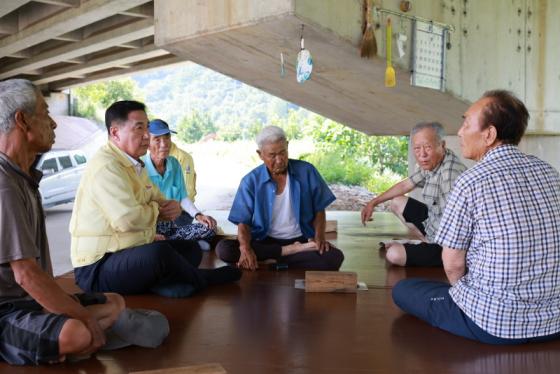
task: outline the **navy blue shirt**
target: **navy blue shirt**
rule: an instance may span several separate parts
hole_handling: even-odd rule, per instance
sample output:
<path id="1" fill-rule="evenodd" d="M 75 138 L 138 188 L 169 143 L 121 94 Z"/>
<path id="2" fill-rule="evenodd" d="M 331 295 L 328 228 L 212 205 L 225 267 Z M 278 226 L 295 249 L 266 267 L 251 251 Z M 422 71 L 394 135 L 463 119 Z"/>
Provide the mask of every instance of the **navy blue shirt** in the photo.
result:
<path id="1" fill-rule="evenodd" d="M 234 224 L 242 223 L 250 226 L 252 238 L 258 240 L 266 238 L 271 225 L 273 208 L 277 187 L 265 165 L 263 164 L 254 169 L 243 178 L 238 189 L 228 218 Z M 314 166 L 307 162 L 289 159 L 288 169 L 290 184 L 290 197 L 293 211 L 304 237 L 311 238 L 315 236 L 313 221 L 317 213 L 322 211 L 336 199 L 331 191 Z"/>

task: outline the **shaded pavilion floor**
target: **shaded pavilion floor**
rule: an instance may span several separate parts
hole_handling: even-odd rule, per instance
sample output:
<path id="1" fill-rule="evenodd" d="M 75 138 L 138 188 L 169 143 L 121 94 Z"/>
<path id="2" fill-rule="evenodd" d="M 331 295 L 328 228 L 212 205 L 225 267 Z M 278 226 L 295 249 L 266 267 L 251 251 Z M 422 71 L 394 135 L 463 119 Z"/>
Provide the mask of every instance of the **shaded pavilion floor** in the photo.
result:
<path id="1" fill-rule="evenodd" d="M 556 373 L 560 364 L 560 342 L 508 347 L 485 345 L 460 338 L 434 328 L 413 317 L 403 314 L 391 301 L 391 288 L 398 280 L 408 277 L 423 277 L 444 280 L 444 272 L 439 268 L 409 269 L 387 267 L 377 242 L 407 235 L 406 229 L 389 213 L 376 213 L 374 222 L 362 228 L 357 212 L 328 212 L 328 219 L 338 219 L 338 234 L 328 238 L 344 251 L 346 259 L 341 270 L 357 271 L 359 280 L 368 284 L 369 290 L 351 294 L 307 294 L 302 290 L 294 289 L 294 280 L 305 276 L 303 271 L 288 270 L 279 272 L 264 270 L 245 272 L 241 281 L 235 284 L 211 288 L 191 298 L 178 300 L 149 295 L 126 297 L 128 306 L 156 309 L 168 316 L 172 332 L 162 346 L 156 349 L 133 347 L 111 352 L 101 352 L 86 361 L 38 367 L 16 367 L 0 364 L 0 373 L 123 373 L 209 363 L 220 363 L 228 373 L 454 373 Z M 59 278 L 58 282 L 68 291 L 76 290 L 71 274 Z M 213 252 L 205 254 L 203 268 L 220 265 Z M 226 213 L 211 212 L 218 219 Z M 225 227 L 225 232 L 231 232 L 231 227 Z"/>

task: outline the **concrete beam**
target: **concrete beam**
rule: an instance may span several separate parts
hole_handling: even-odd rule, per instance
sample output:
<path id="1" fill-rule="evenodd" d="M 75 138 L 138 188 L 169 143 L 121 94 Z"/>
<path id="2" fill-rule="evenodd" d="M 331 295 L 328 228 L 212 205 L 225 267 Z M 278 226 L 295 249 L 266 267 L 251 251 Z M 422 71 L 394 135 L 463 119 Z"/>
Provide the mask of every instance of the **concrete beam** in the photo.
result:
<path id="1" fill-rule="evenodd" d="M 151 0 L 89 0 L 77 8 L 69 8 L 50 17 L 36 23 L 13 35 L 0 39 L 0 57 L 6 56 L 21 50 L 75 30 L 104 18 L 109 17 L 119 12 L 144 4 Z"/>
<path id="2" fill-rule="evenodd" d="M 18 9 L 14 14 L 17 15 L 18 23 L 18 28 L 17 32 L 23 30 L 32 25 L 45 20 L 51 17 L 65 9 L 55 5 L 38 3 L 33 3 Z"/>
<path id="3" fill-rule="evenodd" d="M 14 13 L 1 18 L 0 19 L 0 33 L 5 34 L 11 35 L 17 33 L 18 29 L 18 18 L 16 13 Z"/>
<path id="4" fill-rule="evenodd" d="M 141 40 L 136 40 L 131 42 L 119 45 L 118 47 L 124 48 L 133 49 L 141 48 L 143 45 L 143 41 Z"/>
<path id="5" fill-rule="evenodd" d="M 70 32 L 53 38 L 53 39 L 58 40 L 74 42 L 77 42 L 83 40 L 83 34 L 82 30 L 77 30 Z"/>
<path id="6" fill-rule="evenodd" d="M 130 68 L 115 71 L 111 71 L 90 75 L 83 79 L 78 79 L 62 81 L 49 84 L 49 90 L 54 91 L 60 91 L 65 89 L 83 85 L 86 84 L 111 78 L 116 78 L 147 70 L 156 69 L 164 66 L 168 66 L 184 62 L 185 60 L 175 56 L 170 55 L 156 60 L 134 65 Z"/>
<path id="7" fill-rule="evenodd" d="M 149 2 L 151 3 L 144 4 L 138 7 L 133 8 L 128 10 L 124 12 L 120 12 L 121 15 L 132 16 L 130 17 L 146 18 L 150 18 L 154 16 L 154 7 L 153 2 Z"/>
<path id="8" fill-rule="evenodd" d="M 80 0 L 35 0 L 33 1 L 45 4 L 55 5 L 63 7 L 79 7 L 80 5 Z"/>
<path id="9" fill-rule="evenodd" d="M 20 7 L 31 1 L 32 0 L 2 0 L 0 3 L 0 17 L 2 17 L 10 13 Z"/>
<path id="10" fill-rule="evenodd" d="M 81 57 L 75 57 L 71 59 L 68 59 L 61 62 L 67 63 L 76 64 L 82 64 L 86 62 L 86 58 L 83 56 L 79 56 Z"/>
<path id="11" fill-rule="evenodd" d="M 152 35 L 154 32 L 154 27 L 151 19 L 140 20 L 110 31 L 105 32 L 76 43 L 69 44 L 40 54 L 28 59 L 9 65 L 4 68 L 0 69 L 0 79 L 5 79 L 18 74 L 24 73 L 29 70 L 37 69 L 63 61 L 70 60 L 74 58 L 105 49 L 112 46 L 126 43 Z"/>
<path id="12" fill-rule="evenodd" d="M 30 51 L 31 50 L 22 50 L 7 57 L 9 57 L 22 59 L 26 58 L 30 58 L 32 55 Z"/>
<path id="13" fill-rule="evenodd" d="M 115 15 L 98 21 L 92 24 L 86 26 L 82 28 L 83 37 L 86 38 L 98 34 L 98 33 L 110 30 L 128 23 L 130 22 L 137 21 L 137 19 L 131 19 L 131 17 L 119 14 L 115 14 Z"/>
<path id="14" fill-rule="evenodd" d="M 158 31 L 156 35 L 156 45 L 166 45 L 177 41 L 224 31 L 251 25 L 266 19 L 272 19 L 283 15 L 292 14 L 294 9 L 294 0 L 276 0 L 272 1 L 252 0 L 209 0 L 205 1 L 191 0 L 154 0 L 155 15 Z"/>
<path id="15" fill-rule="evenodd" d="M 169 54 L 167 51 L 157 48 L 154 44 L 152 44 L 139 49 L 129 50 L 99 58 L 93 59 L 81 65 L 70 68 L 66 67 L 47 72 L 43 74 L 32 82 L 38 85 L 49 83 L 66 79 L 77 76 L 84 76 L 93 72 L 109 69 L 113 67 L 127 65 L 141 61 L 151 59 Z"/>

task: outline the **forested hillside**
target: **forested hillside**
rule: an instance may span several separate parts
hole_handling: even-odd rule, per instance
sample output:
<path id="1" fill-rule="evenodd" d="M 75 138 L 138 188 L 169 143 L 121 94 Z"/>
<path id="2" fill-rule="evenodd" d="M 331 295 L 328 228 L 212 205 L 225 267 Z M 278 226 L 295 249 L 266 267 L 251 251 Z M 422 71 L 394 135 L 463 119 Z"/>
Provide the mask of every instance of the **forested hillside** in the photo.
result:
<path id="1" fill-rule="evenodd" d="M 226 142 L 254 140 L 256 135 L 266 125 L 276 125 L 282 127 L 290 140 L 306 139 L 314 141 L 308 153 L 304 153 L 299 156 L 314 163 L 328 182 L 364 186 L 374 192 L 382 191 L 403 177 L 407 172 L 408 137 L 383 137 L 369 136 L 235 80 L 193 63 L 186 63 L 134 75 L 129 78 L 100 82 L 77 88 L 71 92 L 74 99 L 74 114 L 102 122 L 106 107 L 116 100 L 130 99 L 143 101 L 147 106 L 148 115 L 151 119 L 160 118 L 168 122 L 172 128 L 177 129 L 179 139 L 190 144 L 209 139 Z"/>
<path id="2" fill-rule="evenodd" d="M 149 106 L 152 115 L 166 120 L 173 126 L 177 126 L 183 118 L 193 112 L 206 113 L 217 127 L 230 126 L 235 126 L 247 127 L 256 122 L 267 123 L 274 119 L 287 117 L 289 110 L 299 110 L 297 106 L 216 72 L 196 64 L 189 62 L 172 67 L 135 75 L 131 78 L 137 83 L 139 89 L 145 96 L 145 101 Z"/>

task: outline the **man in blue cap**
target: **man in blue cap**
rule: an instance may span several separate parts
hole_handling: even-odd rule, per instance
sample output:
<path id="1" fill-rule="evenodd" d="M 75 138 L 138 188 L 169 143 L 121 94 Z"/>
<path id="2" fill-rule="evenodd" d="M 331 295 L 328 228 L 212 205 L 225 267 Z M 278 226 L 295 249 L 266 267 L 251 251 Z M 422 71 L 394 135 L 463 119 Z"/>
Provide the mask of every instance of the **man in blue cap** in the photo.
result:
<path id="1" fill-rule="evenodd" d="M 180 221 L 180 217 L 173 222 L 163 221 L 158 222 L 158 234 L 162 234 L 168 239 L 202 240 L 198 243 L 204 249 L 209 249 L 209 244 L 201 239 L 209 239 L 215 235 L 216 222 L 214 218 L 203 214 L 192 202 L 188 197 L 181 166 L 176 158 L 169 155 L 171 142 L 170 134 L 174 133 L 165 121 L 158 119 L 150 121 L 148 128 L 150 135 L 149 154 L 142 158 L 145 163 L 147 172 L 150 179 L 160 190 L 166 198 L 180 202 L 183 216 L 193 217 L 200 223 L 186 224 Z"/>

